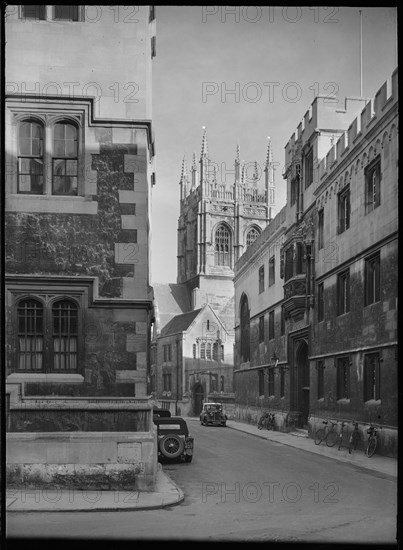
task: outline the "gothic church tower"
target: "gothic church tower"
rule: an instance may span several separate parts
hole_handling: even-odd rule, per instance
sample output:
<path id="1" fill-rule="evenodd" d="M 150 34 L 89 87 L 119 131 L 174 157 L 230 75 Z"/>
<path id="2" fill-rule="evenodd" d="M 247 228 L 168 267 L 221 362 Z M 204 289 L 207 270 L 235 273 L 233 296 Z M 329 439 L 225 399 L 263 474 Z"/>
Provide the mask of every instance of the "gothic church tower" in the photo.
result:
<path id="1" fill-rule="evenodd" d="M 226 323 L 227 329 L 232 331 L 233 326 L 234 264 L 271 220 L 275 197 L 274 169 L 271 142 L 269 137 L 266 161 L 262 169 L 257 162 L 245 164 L 240 162 L 240 149 L 237 145 L 232 181 L 226 182 L 224 177 L 218 178 L 218 165 L 210 160 L 209 156 L 206 129 L 204 129 L 198 169 L 194 153 L 189 176 L 186 158 L 183 159 L 180 181 L 180 213 L 178 223 L 178 264 L 177 283 L 185 284 L 191 294 L 192 309 L 196 309 L 208 302 Z"/>

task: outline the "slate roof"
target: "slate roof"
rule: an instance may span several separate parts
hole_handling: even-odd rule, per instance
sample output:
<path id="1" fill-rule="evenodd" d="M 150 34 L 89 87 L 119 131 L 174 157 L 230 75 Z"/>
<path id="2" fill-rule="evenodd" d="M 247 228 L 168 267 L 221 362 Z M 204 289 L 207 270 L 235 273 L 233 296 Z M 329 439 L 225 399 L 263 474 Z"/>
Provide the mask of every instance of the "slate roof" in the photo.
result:
<path id="1" fill-rule="evenodd" d="M 200 312 L 201 308 L 184 314 L 173 317 L 166 325 L 162 330 L 160 335 L 161 337 L 179 333 L 188 329 L 191 324 Z"/>
<path id="2" fill-rule="evenodd" d="M 153 283 L 154 294 L 154 298 L 156 313 L 157 332 L 161 331 L 163 327 L 167 325 L 170 320 L 177 315 L 191 311 L 191 306 L 190 297 L 186 286 L 182 284 L 166 283 Z"/>

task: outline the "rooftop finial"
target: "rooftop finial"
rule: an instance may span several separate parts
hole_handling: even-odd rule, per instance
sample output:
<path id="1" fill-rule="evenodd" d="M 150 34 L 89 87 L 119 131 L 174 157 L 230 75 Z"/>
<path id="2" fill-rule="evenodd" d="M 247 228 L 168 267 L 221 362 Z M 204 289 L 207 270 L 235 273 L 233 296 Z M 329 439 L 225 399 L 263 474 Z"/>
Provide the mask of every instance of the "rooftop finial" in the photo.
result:
<path id="1" fill-rule="evenodd" d="M 245 162 L 246 161 L 242 160 L 241 178 L 241 182 L 242 184 L 244 183 L 245 175 Z"/>
<path id="2" fill-rule="evenodd" d="M 237 144 L 236 151 L 236 161 L 239 165 L 240 161 L 240 148 L 239 144 Z"/>
<path id="3" fill-rule="evenodd" d="M 258 168 L 258 163 L 255 159 L 254 165 L 254 169 L 253 178 L 254 181 L 258 181 L 259 177 Z"/>
<path id="4" fill-rule="evenodd" d="M 204 125 L 203 128 L 202 146 L 201 151 L 201 158 L 208 158 L 208 152 L 207 133 L 207 129 Z"/>
<path id="5" fill-rule="evenodd" d="M 273 164 L 273 156 L 271 140 L 270 136 L 268 136 L 268 144 L 266 162 L 266 167 L 267 167 L 271 164 Z"/>
<path id="6" fill-rule="evenodd" d="M 183 181 L 185 179 L 187 179 L 187 168 L 186 157 L 186 153 L 183 157 L 182 165 L 181 176 L 181 181 Z"/>

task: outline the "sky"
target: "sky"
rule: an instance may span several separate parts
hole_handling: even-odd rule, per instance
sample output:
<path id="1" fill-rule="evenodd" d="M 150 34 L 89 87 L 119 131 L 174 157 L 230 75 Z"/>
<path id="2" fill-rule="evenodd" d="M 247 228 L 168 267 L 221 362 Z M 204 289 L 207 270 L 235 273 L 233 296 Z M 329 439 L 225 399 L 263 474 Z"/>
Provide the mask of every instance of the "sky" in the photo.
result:
<path id="1" fill-rule="evenodd" d="M 337 108 L 343 108 L 345 96 L 359 97 L 362 77 L 362 96 L 371 99 L 397 66 L 397 9 L 393 7 L 330 7 L 204 6 L 156 6 L 157 54 L 153 61 L 153 120 L 156 150 L 156 183 L 152 195 L 151 283 L 176 283 L 177 269 L 177 227 L 179 212 L 179 182 L 184 154 L 190 169 L 194 151 L 198 162 L 200 156 L 203 127 L 207 128 L 209 156 L 219 167 L 217 177 L 220 182 L 232 183 L 236 146 L 240 145 L 240 158 L 247 163 L 258 162 L 259 168 L 265 162 L 269 135 L 271 139 L 275 166 L 276 202 L 274 215 L 286 204 L 286 182 L 282 177 L 284 162 L 284 148 L 317 94 L 338 98 Z M 362 51 L 360 47 L 360 14 L 362 9 Z"/>

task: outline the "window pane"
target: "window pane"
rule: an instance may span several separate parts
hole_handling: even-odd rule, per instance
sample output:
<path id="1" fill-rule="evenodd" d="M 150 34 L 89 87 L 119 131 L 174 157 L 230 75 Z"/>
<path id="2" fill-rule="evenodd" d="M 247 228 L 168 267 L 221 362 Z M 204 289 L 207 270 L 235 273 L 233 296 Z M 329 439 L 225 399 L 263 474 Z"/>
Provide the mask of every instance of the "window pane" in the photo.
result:
<path id="1" fill-rule="evenodd" d="M 63 124 L 56 124 L 54 128 L 54 136 L 55 140 L 64 140 L 65 138 L 65 125 Z"/>
<path id="2" fill-rule="evenodd" d="M 54 143 L 54 156 L 59 157 L 64 157 L 65 155 L 65 141 L 63 140 L 55 140 Z"/>
<path id="3" fill-rule="evenodd" d="M 36 139 L 32 139 L 32 155 L 35 156 L 41 156 L 42 154 L 42 140 L 40 139 L 34 138 Z"/>
<path id="4" fill-rule="evenodd" d="M 45 5 L 22 5 L 22 17 L 26 19 L 33 19 L 44 20 L 45 18 Z"/>
<path id="5" fill-rule="evenodd" d="M 77 144 L 75 140 L 66 140 L 65 151 L 65 155 L 68 157 L 76 157 L 77 155 Z"/>
<path id="6" fill-rule="evenodd" d="M 31 123 L 27 122 L 24 122 L 20 124 L 19 130 L 19 134 L 20 138 L 30 138 L 31 136 Z"/>
<path id="7" fill-rule="evenodd" d="M 65 135 L 66 139 L 72 140 L 76 140 L 77 138 L 77 129 L 72 125 L 66 124 L 65 127 Z"/>
<path id="8" fill-rule="evenodd" d="M 29 163 L 30 169 L 30 173 L 34 175 L 42 175 L 43 173 L 43 161 L 39 159 L 31 159 Z"/>
<path id="9" fill-rule="evenodd" d="M 54 6 L 55 12 L 55 16 L 54 14 L 55 19 L 62 20 L 66 20 L 77 21 L 78 19 L 78 6 L 60 5 L 56 5 Z"/>

